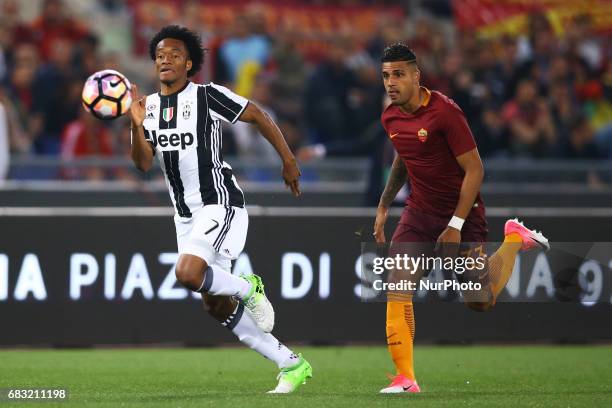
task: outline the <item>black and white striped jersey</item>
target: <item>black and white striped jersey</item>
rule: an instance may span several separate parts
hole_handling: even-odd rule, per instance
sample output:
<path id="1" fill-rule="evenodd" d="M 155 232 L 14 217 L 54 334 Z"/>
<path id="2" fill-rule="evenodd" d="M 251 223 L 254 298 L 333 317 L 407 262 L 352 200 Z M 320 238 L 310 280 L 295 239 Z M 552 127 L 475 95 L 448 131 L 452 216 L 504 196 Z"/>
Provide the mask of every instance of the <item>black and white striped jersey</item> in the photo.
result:
<path id="1" fill-rule="evenodd" d="M 248 104 L 248 100 L 223 87 L 213 83 L 202 85 L 188 82 L 184 88 L 170 95 L 153 94 L 146 97 L 145 119 L 143 124 L 145 137 L 152 145 L 164 172 L 171 199 L 175 207 L 177 216 L 184 219 L 191 218 L 193 212 L 204 205 L 215 204 L 240 207 L 244 207 L 244 196 L 233 174 L 232 169 L 223 159 L 221 151 L 223 143 L 221 125 L 221 121 L 233 123 L 237 120 Z"/>

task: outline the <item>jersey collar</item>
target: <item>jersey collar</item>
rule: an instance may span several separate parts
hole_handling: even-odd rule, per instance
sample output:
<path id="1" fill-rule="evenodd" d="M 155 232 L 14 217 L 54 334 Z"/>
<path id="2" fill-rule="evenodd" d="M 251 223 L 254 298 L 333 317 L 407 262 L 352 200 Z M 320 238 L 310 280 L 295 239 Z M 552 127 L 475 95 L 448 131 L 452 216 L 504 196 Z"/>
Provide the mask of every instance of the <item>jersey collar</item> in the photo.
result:
<path id="1" fill-rule="evenodd" d="M 180 89 L 170 94 L 166 95 L 162 95 L 161 92 L 158 92 L 159 97 L 170 97 L 176 95 L 180 93 L 184 90 L 189 86 L 191 82 L 188 80 L 187 80 L 184 86 Z"/>
<path id="2" fill-rule="evenodd" d="M 425 91 L 425 97 L 421 105 L 423 107 L 429 106 L 427 105 L 429 104 L 431 97 L 431 91 L 427 88 L 423 86 L 422 86 L 419 88 Z"/>
<path id="3" fill-rule="evenodd" d="M 404 115 L 411 117 L 420 112 L 422 108 L 424 108 L 428 106 L 430 102 L 432 93 L 429 89 L 423 86 L 419 86 L 421 87 L 419 88 L 425 92 L 425 96 L 422 103 L 421 104 L 416 110 L 411 113 L 407 113 L 403 111 L 399 106 L 398 108 L 399 112 Z"/>

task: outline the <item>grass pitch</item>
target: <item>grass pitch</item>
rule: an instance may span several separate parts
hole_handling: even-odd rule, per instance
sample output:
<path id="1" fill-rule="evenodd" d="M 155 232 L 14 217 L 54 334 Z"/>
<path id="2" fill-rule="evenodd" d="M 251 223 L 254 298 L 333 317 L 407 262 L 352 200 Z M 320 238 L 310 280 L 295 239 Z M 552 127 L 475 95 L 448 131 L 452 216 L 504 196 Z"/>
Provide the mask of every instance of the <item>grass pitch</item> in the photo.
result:
<path id="1" fill-rule="evenodd" d="M 417 346 L 416 351 L 416 367 L 418 379 L 423 391 L 418 395 L 377 395 L 378 390 L 389 382 L 384 374 L 393 368 L 385 347 L 295 347 L 313 364 L 314 378 L 294 395 L 265 395 L 266 391 L 274 387 L 277 371 L 273 364 L 251 351 L 240 348 L 220 349 L 113 349 L 91 350 L 0 350 L 0 388 L 15 387 L 67 387 L 71 393 L 68 402 L 42 403 L 44 407 L 290 407 L 437 407 L 441 406 L 500 407 L 587 407 L 612 406 L 612 346 L 474 346 L 464 347 L 436 346 Z M 33 406 L 38 404 L 0 402 L 0 406 Z"/>

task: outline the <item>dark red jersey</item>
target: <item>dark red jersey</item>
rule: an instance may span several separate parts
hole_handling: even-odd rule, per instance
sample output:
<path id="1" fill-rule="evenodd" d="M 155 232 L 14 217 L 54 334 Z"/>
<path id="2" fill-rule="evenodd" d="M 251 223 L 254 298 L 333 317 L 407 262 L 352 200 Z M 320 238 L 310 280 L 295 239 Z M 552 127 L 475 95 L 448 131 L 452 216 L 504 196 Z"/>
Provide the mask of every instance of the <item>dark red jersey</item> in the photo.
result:
<path id="1" fill-rule="evenodd" d="M 405 163 L 407 169 L 411 191 L 406 203 L 410 207 L 435 216 L 451 218 L 456 208 L 464 176 L 464 172 L 455 158 L 477 147 L 462 110 L 451 99 L 441 93 L 423 88 L 427 94 L 423 104 L 412 114 L 403 113 L 398 106 L 390 105 L 382 114 L 382 123 L 396 150 Z M 474 206 L 468 217 L 469 222 L 485 223 L 483 203 L 479 192 Z"/>

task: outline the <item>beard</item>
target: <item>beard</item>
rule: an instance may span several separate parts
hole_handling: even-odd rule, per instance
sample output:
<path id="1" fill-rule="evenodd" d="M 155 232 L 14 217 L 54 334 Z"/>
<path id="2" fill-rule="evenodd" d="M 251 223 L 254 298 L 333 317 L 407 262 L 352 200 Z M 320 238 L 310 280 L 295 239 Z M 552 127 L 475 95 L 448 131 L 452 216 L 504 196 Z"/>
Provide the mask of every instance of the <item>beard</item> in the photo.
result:
<path id="1" fill-rule="evenodd" d="M 168 86 L 174 85 L 172 84 L 177 81 L 175 80 L 177 79 L 172 79 L 168 80 L 162 80 L 160 81 L 163 85 Z"/>
<path id="2" fill-rule="evenodd" d="M 399 99 L 391 100 L 391 105 L 397 106 L 401 106 L 407 103 L 410 99 L 411 98 L 403 98 Z"/>
<path id="3" fill-rule="evenodd" d="M 415 91 L 411 89 L 404 89 L 404 91 L 400 94 L 398 94 L 396 99 L 395 100 L 391 100 L 391 104 L 397 106 L 401 106 L 407 104 L 413 97 L 415 93 Z"/>

